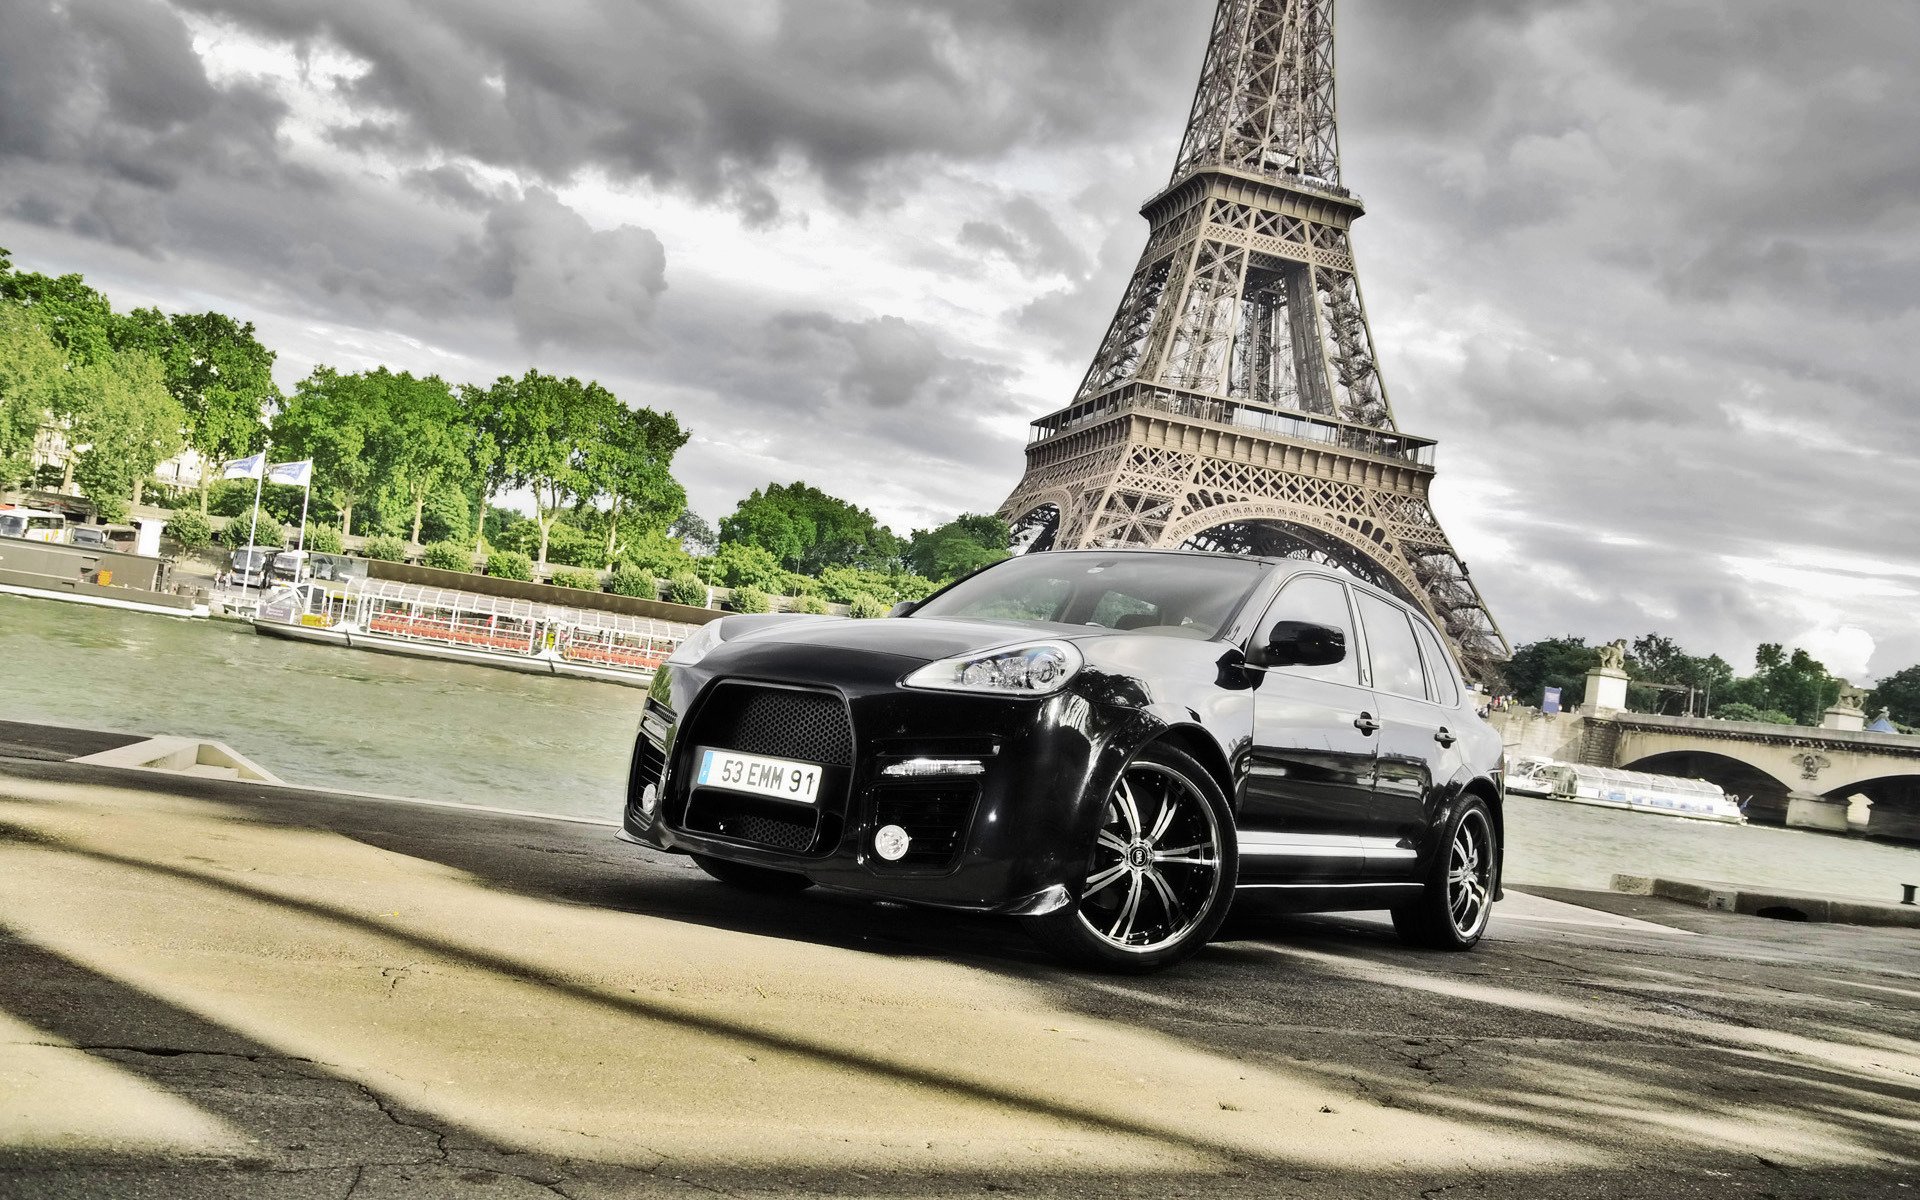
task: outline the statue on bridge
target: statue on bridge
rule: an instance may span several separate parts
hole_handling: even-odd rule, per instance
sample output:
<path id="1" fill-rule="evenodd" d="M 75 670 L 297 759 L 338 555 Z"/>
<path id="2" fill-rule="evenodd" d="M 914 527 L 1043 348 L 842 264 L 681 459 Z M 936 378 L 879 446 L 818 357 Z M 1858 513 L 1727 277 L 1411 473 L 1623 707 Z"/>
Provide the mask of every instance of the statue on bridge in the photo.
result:
<path id="1" fill-rule="evenodd" d="M 1600 658 L 1599 667 L 1604 671 L 1624 672 L 1627 652 L 1627 640 L 1622 638 L 1598 647 Z"/>

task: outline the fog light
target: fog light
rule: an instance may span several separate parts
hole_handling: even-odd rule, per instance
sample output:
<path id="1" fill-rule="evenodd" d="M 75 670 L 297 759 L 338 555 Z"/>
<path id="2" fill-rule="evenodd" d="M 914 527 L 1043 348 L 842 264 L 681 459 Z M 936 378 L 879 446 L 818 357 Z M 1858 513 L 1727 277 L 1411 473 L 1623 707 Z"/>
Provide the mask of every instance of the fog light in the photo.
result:
<path id="1" fill-rule="evenodd" d="M 887 765 L 880 770 L 882 777 L 975 776 L 983 774 L 985 770 L 984 764 L 976 759 L 942 758 L 920 757 Z"/>
<path id="2" fill-rule="evenodd" d="M 644 787 L 640 797 L 640 807 L 643 814 L 651 816 L 656 808 L 658 800 L 657 786 L 649 784 Z"/>
<path id="3" fill-rule="evenodd" d="M 874 837 L 874 847 L 877 854 L 883 859 L 890 862 L 898 861 L 906 855 L 912 839 L 904 829 L 896 825 L 887 825 L 878 830 Z"/>

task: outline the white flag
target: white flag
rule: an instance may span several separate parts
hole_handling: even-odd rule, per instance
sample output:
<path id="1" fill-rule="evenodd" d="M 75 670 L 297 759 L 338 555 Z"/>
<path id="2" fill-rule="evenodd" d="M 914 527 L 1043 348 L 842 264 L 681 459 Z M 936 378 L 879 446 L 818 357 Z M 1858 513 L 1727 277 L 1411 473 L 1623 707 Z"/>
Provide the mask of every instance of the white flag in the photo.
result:
<path id="1" fill-rule="evenodd" d="M 223 479 L 261 479 L 266 456 L 263 452 L 243 459 L 229 461 L 224 464 Z"/>
<path id="2" fill-rule="evenodd" d="M 265 481 L 280 484 L 305 487 L 310 484 L 313 463 L 312 459 L 271 465 L 267 470 Z"/>

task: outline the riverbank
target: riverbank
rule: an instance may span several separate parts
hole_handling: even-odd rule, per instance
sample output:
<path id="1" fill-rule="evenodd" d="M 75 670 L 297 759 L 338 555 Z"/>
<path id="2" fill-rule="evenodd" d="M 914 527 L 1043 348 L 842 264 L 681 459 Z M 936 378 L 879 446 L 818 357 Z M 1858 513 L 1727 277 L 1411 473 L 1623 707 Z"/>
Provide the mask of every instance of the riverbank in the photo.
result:
<path id="1" fill-rule="evenodd" d="M 1224 941 L 1178 972 L 1136 981 L 1079 975 L 1043 958 L 1010 922 L 880 906 L 819 892 L 776 900 L 727 890 L 677 859 L 618 844 L 606 826 L 17 760 L 0 764 L 0 1195 L 467 1195 L 670 1195 L 739 1191 L 831 1195 L 1402 1196 L 1459 1186 L 1483 1196 L 1890 1194 L 1911 1170 L 1920 1018 L 1903 998 L 1920 972 L 1920 943 L 1905 933 L 1787 925 L 1615 896 L 1573 906 L 1515 893 L 1477 954 L 1451 957 L 1403 948 L 1376 917 L 1236 917 Z"/>

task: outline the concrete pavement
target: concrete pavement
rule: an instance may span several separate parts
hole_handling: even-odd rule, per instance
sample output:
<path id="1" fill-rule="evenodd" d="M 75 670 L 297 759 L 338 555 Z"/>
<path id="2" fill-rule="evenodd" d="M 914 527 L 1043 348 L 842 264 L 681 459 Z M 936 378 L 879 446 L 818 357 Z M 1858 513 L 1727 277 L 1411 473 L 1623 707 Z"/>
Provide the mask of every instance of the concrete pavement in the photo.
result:
<path id="1" fill-rule="evenodd" d="M 817 891 L 778 900 L 729 891 L 678 859 L 615 843 L 611 827 L 14 759 L 0 762 L 0 1196 L 635 1196 L 711 1194 L 1186 1196 L 1913 1196 L 1920 1116 L 1920 940 L 1909 931 L 1789 925 L 1627 896 L 1521 897 L 1503 903 L 1480 953 L 1449 957 L 1402 948 L 1379 918 L 1237 915 L 1221 943 L 1181 970 L 1144 980 L 1088 976 L 1052 964 L 1006 922 L 882 906 Z"/>

